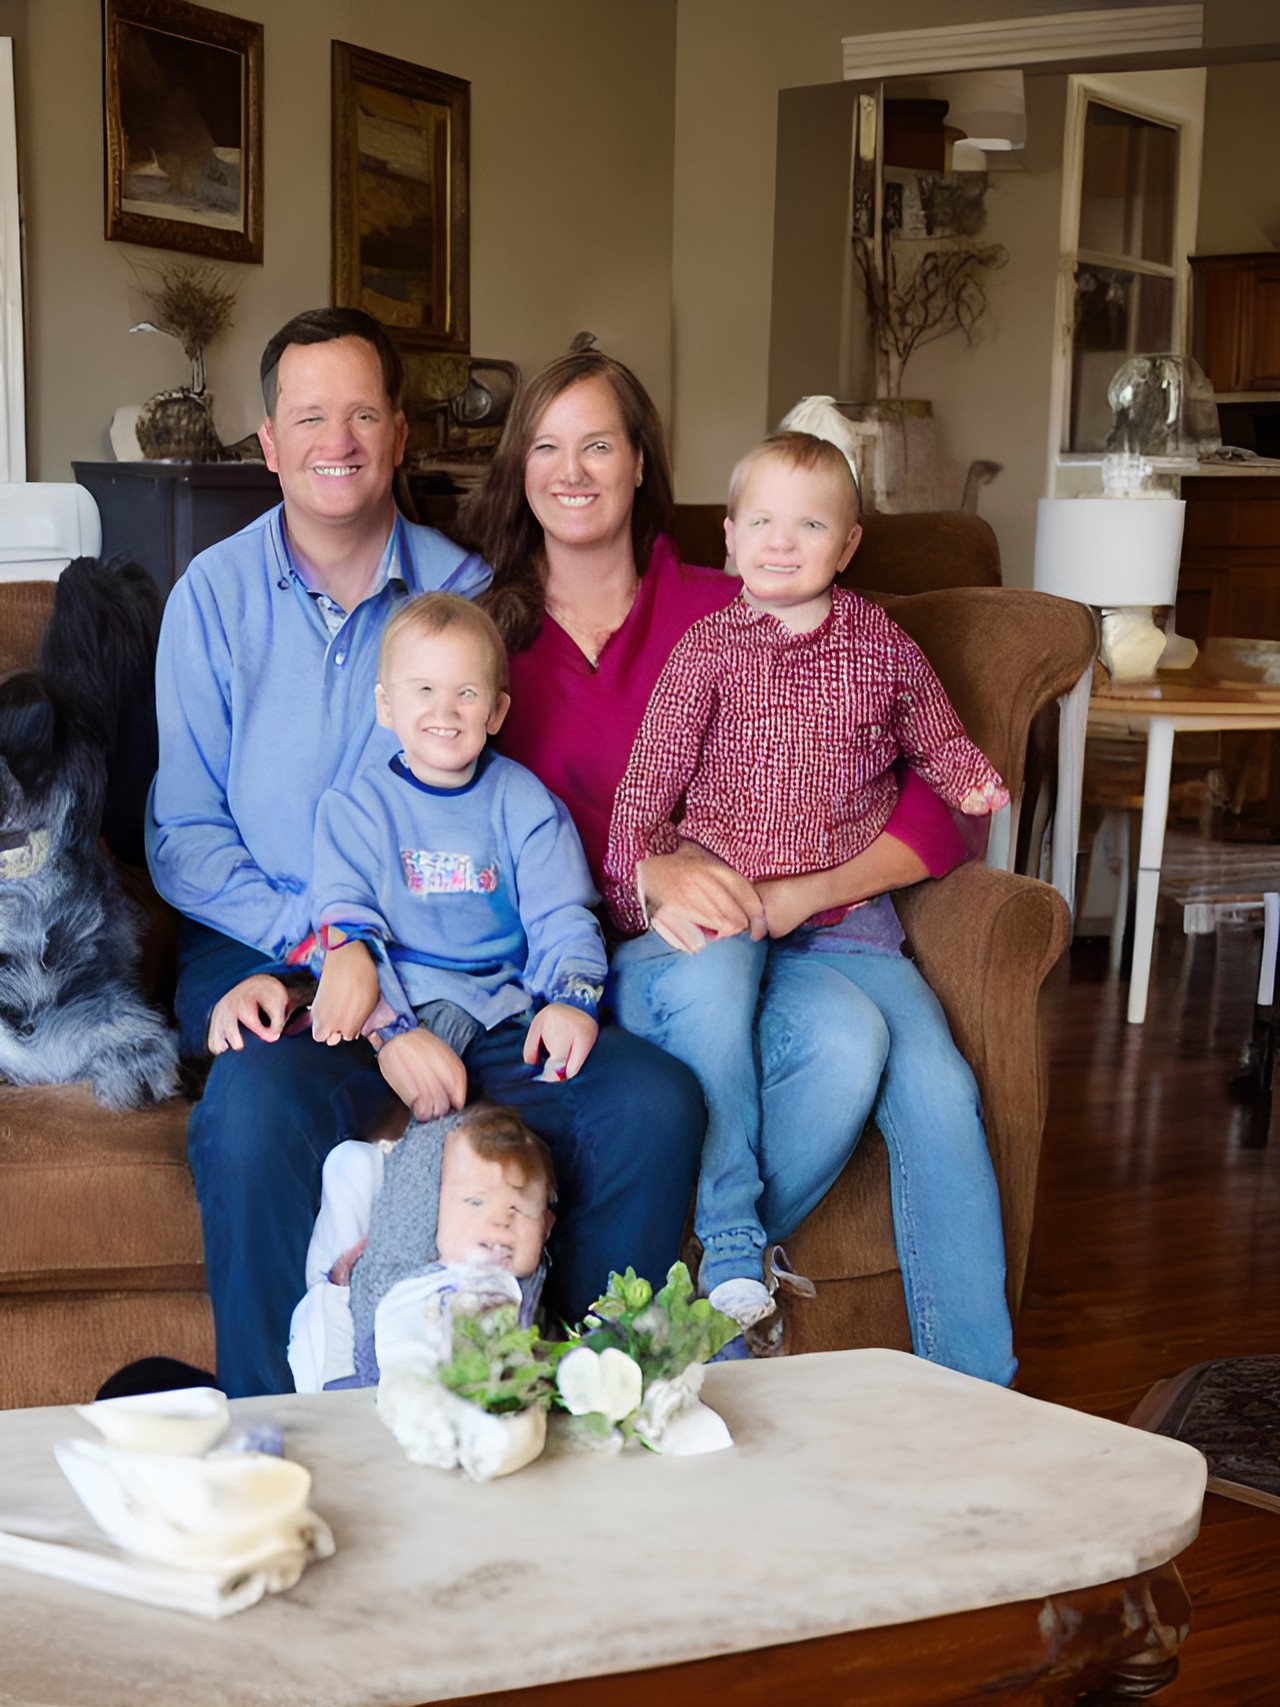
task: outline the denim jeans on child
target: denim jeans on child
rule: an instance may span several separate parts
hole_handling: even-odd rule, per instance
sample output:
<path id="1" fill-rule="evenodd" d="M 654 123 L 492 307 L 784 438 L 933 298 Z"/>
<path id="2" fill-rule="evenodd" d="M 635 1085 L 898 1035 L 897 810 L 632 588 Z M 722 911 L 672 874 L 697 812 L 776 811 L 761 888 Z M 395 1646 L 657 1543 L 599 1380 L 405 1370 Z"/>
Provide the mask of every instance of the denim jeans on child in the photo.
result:
<path id="1" fill-rule="evenodd" d="M 612 996 L 619 1022 L 685 1061 L 699 1078 L 710 1110 L 694 1221 L 705 1248 L 703 1289 L 735 1275 L 758 1277 L 764 1244 L 790 1235 L 838 1178 L 873 1110 L 889 1155 L 894 1226 L 914 1349 L 922 1357 L 1005 1385 L 1016 1369 L 1004 1287 L 1005 1263 L 999 1203 L 972 1073 L 954 1046 L 940 1004 L 916 968 L 899 951 L 842 946 L 824 952 L 821 932 L 802 930 L 780 940 L 755 943 L 743 935 L 710 943 L 698 955 L 673 951 L 652 932 L 619 947 L 612 964 Z"/>

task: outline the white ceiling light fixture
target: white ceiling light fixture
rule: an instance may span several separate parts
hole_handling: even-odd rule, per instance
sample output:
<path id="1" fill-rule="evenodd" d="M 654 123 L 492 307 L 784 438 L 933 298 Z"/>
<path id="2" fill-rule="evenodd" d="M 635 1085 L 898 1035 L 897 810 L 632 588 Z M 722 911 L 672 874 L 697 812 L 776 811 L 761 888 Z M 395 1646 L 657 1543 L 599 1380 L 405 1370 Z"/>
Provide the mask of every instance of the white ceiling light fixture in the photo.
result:
<path id="1" fill-rule="evenodd" d="M 961 132 L 970 144 L 986 152 L 1002 152 L 1024 148 L 1026 140 L 1026 126 L 1023 75 L 1021 69 L 1002 69 L 972 72 L 930 80 L 930 92 L 948 101 L 947 127 Z"/>

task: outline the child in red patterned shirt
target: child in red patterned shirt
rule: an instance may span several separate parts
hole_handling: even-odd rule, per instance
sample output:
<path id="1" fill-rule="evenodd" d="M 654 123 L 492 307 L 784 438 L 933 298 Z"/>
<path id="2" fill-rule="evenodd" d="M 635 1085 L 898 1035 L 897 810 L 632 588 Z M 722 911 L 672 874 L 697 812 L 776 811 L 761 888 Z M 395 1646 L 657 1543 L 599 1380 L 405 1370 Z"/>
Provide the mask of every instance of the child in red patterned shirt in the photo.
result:
<path id="1" fill-rule="evenodd" d="M 623 932 L 646 930 L 642 861 L 692 841 L 754 882 L 828 870 L 852 858 L 883 830 L 898 796 L 894 762 L 904 757 L 945 800 L 966 814 L 989 814 L 1009 799 L 997 773 L 965 733 L 937 677 L 914 642 L 875 605 L 833 585 L 860 543 L 858 493 L 849 464 L 837 446 L 807 433 L 779 433 L 748 455 L 734 471 L 724 533 L 744 585 L 738 601 L 696 623 L 676 648 L 657 683 L 614 803 L 606 865 L 606 900 Z M 762 1267 L 767 1235 L 755 1208 L 762 1191 L 759 1159 L 760 1071 L 742 1084 L 742 1062 L 725 1081 L 724 1008 L 740 1011 L 750 1041 L 759 986 L 774 950 L 824 950 L 847 909 L 820 915 L 775 944 L 727 938 L 710 945 L 657 917 L 648 935 L 623 946 L 615 960 L 621 1021 L 684 1059 L 699 1076 L 710 1108 L 695 1221 L 704 1249 L 702 1282 L 713 1303 L 748 1326 L 772 1311 Z M 735 974 L 720 976 L 728 943 Z"/>

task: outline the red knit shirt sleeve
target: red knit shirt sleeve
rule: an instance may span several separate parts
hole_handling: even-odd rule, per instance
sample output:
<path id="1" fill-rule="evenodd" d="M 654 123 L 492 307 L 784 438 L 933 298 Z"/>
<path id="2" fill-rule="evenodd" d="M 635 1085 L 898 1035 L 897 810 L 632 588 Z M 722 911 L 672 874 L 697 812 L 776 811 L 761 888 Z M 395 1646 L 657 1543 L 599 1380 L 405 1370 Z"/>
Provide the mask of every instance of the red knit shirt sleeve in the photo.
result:
<path id="1" fill-rule="evenodd" d="M 605 861 L 604 899 L 617 926 L 628 934 L 640 934 L 648 927 L 636 882 L 636 865 L 648 856 L 674 853 L 681 842 L 674 817 L 697 767 L 705 732 L 717 703 L 713 654 L 699 633 L 699 622 L 675 646 L 655 685 L 614 800 Z"/>
<path id="2" fill-rule="evenodd" d="M 912 767 L 945 801 L 960 809 L 973 790 L 991 789 L 1008 798 L 998 773 L 967 735 L 942 683 L 918 646 L 895 624 L 895 643 L 897 683 L 894 696 L 894 732 L 902 752 Z"/>

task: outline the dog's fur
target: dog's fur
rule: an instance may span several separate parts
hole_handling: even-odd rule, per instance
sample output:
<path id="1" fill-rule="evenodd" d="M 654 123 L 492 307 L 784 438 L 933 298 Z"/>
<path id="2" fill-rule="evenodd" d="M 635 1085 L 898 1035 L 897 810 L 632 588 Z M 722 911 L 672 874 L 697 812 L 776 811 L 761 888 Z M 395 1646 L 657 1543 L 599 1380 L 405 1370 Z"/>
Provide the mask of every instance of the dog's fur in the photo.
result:
<path id="1" fill-rule="evenodd" d="M 0 680 L 0 1078 L 26 1085 L 90 1081 L 94 1097 L 109 1109 L 141 1106 L 173 1095 L 177 1081 L 176 1039 L 163 1018 L 142 999 L 138 912 L 122 894 L 111 861 L 98 842 L 109 788 L 109 757 L 148 719 L 160 606 L 159 592 L 145 570 L 131 564 L 115 571 L 83 558 L 63 572 L 37 670 Z M 112 812 L 125 827 L 121 839 L 140 840 L 143 802 L 138 778 L 111 776 Z M 141 766 L 149 764 L 144 737 Z"/>

